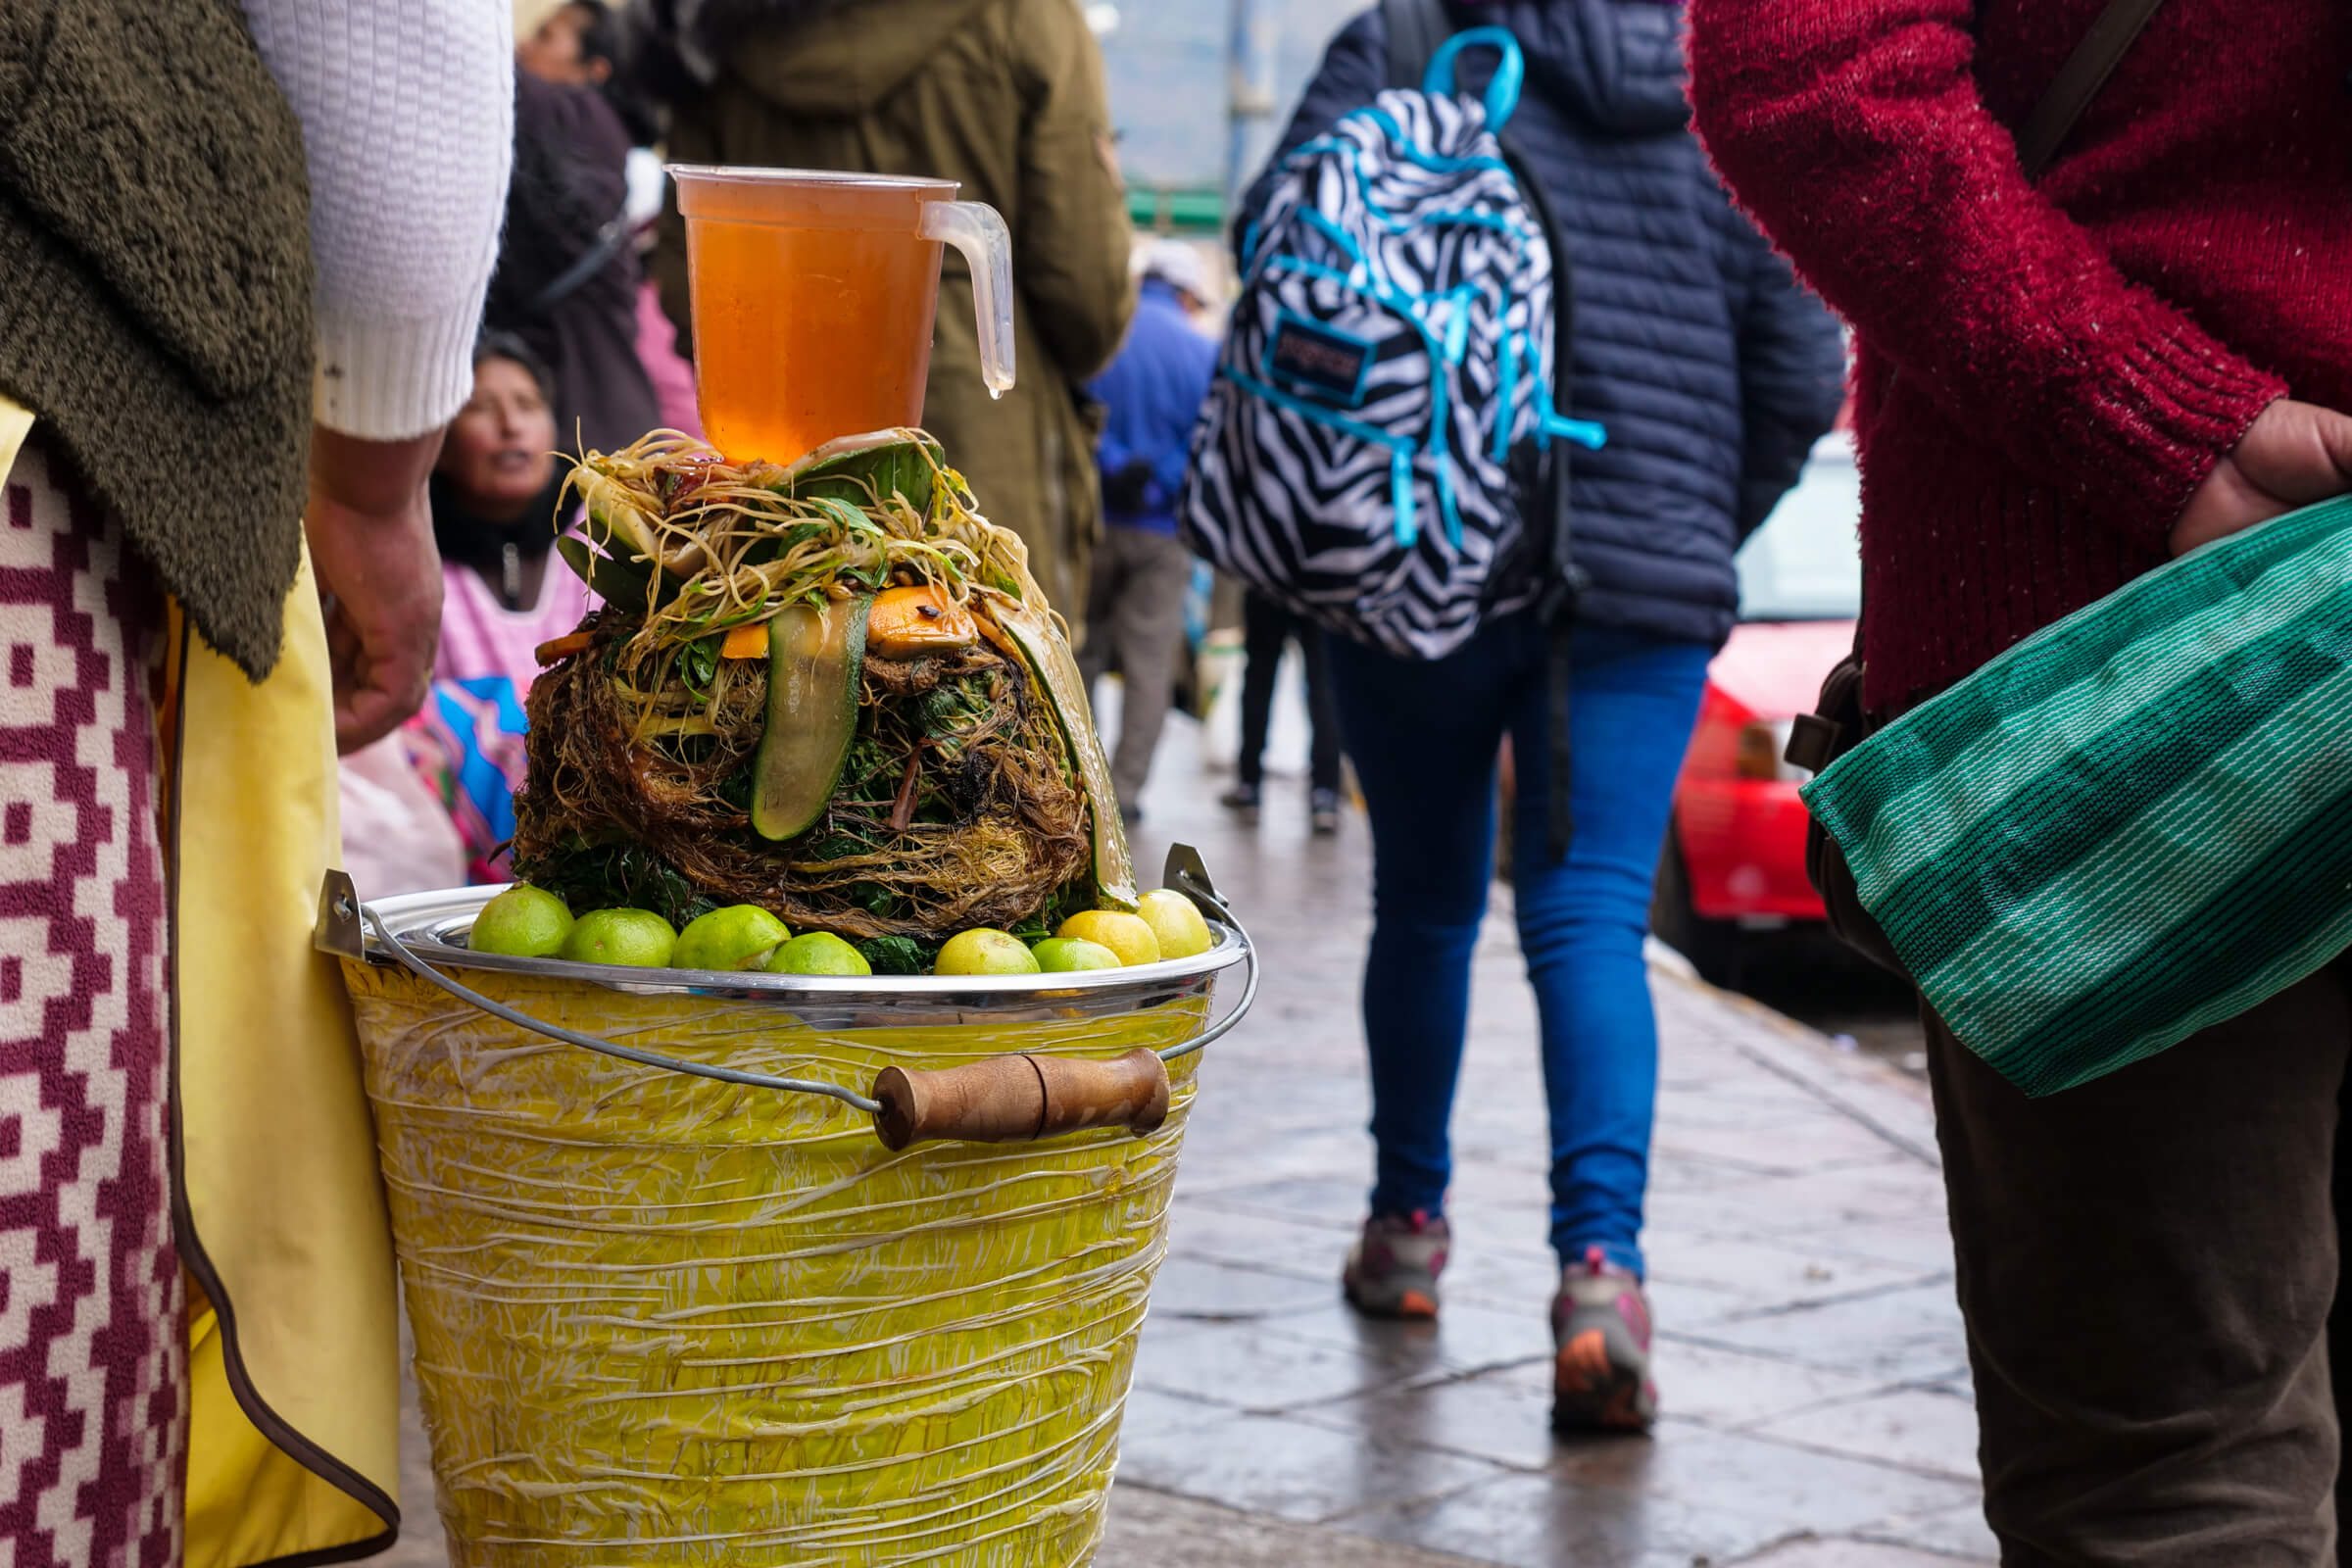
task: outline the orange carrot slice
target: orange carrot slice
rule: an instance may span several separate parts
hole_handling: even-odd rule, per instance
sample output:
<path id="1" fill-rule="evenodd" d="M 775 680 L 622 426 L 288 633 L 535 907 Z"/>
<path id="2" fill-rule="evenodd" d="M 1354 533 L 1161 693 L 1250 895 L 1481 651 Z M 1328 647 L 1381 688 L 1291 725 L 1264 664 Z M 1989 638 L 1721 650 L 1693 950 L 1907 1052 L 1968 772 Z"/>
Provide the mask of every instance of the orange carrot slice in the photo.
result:
<path id="1" fill-rule="evenodd" d="M 721 648 L 721 658 L 728 660 L 766 659 L 769 651 L 769 637 L 766 621 L 735 626 L 727 632 Z"/>
<path id="2" fill-rule="evenodd" d="M 544 666 L 549 665 L 586 651 L 593 645 L 593 638 L 585 632 L 573 632 L 537 645 L 534 654 L 537 662 Z"/>

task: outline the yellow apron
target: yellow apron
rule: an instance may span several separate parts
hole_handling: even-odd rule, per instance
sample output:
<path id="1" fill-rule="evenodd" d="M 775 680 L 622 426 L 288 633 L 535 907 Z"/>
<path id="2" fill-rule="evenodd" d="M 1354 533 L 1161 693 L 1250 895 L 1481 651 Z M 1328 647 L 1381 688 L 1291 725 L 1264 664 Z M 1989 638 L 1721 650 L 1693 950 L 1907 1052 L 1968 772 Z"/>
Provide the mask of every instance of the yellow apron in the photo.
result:
<path id="1" fill-rule="evenodd" d="M 171 606 L 164 699 L 159 705 L 161 835 L 172 904 L 174 1237 L 189 1274 L 190 1392 L 185 1551 L 186 1568 L 239 1568 L 305 1554 L 335 1561 L 388 1545 L 397 1529 L 398 1354 L 393 1253 L 349 1003 L 334 960 L 311 947 L 322 873 L 341 862 L 329 662 L 320 610 L 307 556 L 286 603 L 283 653 L 272 674 L 258 686 L 201 640 Z M 0 475 L 8 471 L 33 416 L 0 396 Z"/>

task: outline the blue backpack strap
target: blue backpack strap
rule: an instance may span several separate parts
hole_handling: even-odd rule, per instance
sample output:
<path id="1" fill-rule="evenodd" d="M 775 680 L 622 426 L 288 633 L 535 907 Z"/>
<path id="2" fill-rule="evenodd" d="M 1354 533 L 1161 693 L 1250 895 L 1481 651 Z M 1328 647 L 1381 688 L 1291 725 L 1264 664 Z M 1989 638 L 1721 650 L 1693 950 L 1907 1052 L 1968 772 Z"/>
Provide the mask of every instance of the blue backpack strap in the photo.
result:
<path id="1" fill-rule="evenodd" d="M 1548 796 L 1545 850 L 1554 860 L 1565 858 L 1573 833 L 1569 699 L 1572 680 L 1571 637 L 1585 577 L 1574 559 L 1569 524 L 1566 452 L 1559 452 L 1545 466 L 1545 482 L 1535 506 L 1549 514 L 1549 584 L 1537 612 L 1546 622 Z M 1388 87 L 1427 90 L 1431 65 L 1457 29 L 1443 0 L 1380 0 L 1388 39 Z M 1553 244 L 1555 385 L 1544 397 L 1545 412 L 1553 416 L 1569 377 L 1573 291 L 1563 237 L 1531 167 L 1506 135 L 1501 144 L 1523 192 Z M 1545 432 L 1584 442 L 1599 432 L 1553 428 Z M 1511 108 L 1515 106 L 1519 81 L 1513 80 Z M 1498 122 L 1490 104 L 1489 123 Z M 1443 87 L 1451 90 L 1450 69 Z"/>
<path id="2" fill-rule="evenodd" d="M 1431 59 L 1420 87 L 1431 96 L 1453 97 L 1455 90 L 1455 61 L 1465 47 L 1492 47 L 1500 55 L 1483 98 L 1487 127 L 1498 135 L 1517 107 L 1525 75 L 1524 56 L 1514 34 L 1503 26 L 1486 25 L 1455 33 L 1442 44 Z"/>

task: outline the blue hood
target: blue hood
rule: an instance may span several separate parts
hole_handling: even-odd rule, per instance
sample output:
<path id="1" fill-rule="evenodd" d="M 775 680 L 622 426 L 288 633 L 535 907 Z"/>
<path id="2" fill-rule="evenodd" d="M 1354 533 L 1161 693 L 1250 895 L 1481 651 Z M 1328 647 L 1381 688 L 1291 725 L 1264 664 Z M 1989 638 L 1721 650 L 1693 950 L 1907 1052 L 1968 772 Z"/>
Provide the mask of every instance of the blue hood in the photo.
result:
<path id="1" fill-rule="evenodd" d="M 1531 76 L 1540 77 L 1548 96 L 1577 112 L 1592 129 L 1618 136 L 1646 136 L 1674 130 L 1688 122 L 1681 5 L 1667 0 L 1471 0 L 1454 8 L 1454 15 L 1465 24 L 1493 23 L 1508 26 L 1521 42 Z"/>

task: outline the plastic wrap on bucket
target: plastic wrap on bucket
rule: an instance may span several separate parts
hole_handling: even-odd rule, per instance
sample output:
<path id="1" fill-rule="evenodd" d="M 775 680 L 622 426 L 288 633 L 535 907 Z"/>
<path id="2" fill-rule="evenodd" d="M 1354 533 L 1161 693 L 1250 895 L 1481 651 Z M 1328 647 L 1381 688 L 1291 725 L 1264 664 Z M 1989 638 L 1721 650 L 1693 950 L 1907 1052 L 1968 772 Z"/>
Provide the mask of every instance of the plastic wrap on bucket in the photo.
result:
<path id="1" fill-rule="evenodd" d="M 880 1146 L 868 1117 L 833 1100 L 724 1084 L 593 1054 L 498 1021 L 402 970 L 347 960 L 416 1350 L 416 1364 L 453 1563 L 461 1565 L 1075 1565 L 1089 1561 L 1100 1534 L 1147 1290 L 1165 1249 L 1167 1206 L 1199 1055 L 1171 1062 L 1172 1108 L 1148 1138 L 1109 1128 L 1032 1144 Z M 1022 1051 L 1099 1056 L 1177 1045 L 1201 1031 L 1212 978 L 1205 970 L 1153 987 L 1069 993 L 1008 1015 L 1001 1003 L 953 1011 L 941 995 L 746 996 L 625 993 L 578 980 L 469 968 L 466 984 L 550 1022 L 707 1062 L 863 1087 L 885 1066 L 945 1067 Z"/>

